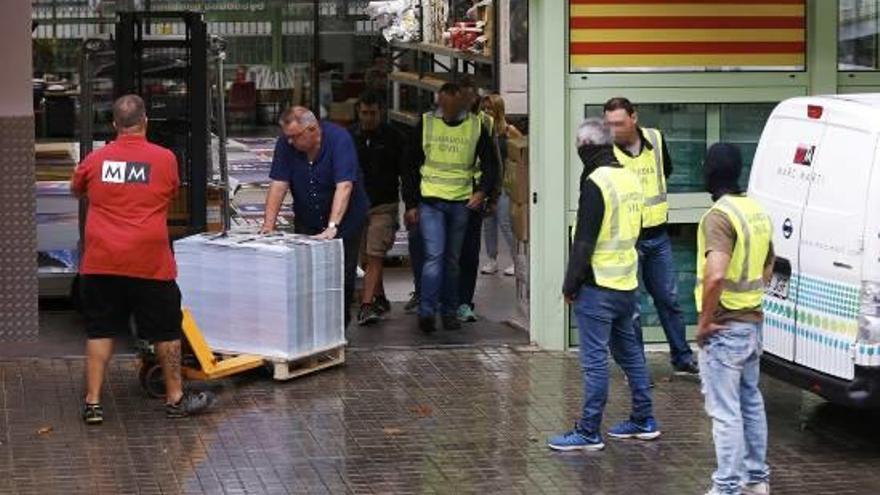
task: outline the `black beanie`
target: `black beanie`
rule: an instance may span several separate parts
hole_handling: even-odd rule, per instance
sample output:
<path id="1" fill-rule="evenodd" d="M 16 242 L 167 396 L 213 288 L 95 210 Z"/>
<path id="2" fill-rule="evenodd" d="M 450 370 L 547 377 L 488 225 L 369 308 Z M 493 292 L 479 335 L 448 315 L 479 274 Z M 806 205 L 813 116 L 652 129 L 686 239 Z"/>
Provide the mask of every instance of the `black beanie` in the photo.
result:
<path id="1" fill-rule="evenodd" d="M 739 179 L 742 172 L 742 157 L 738 147 L 728 143 L 716 143 L 709 148 L 703 165 L 706 189 L 712 196 L 713 201 L 717 201 L 722 196 L 726 194 L 738 194 L 742 192 L 739 185 Z"/>

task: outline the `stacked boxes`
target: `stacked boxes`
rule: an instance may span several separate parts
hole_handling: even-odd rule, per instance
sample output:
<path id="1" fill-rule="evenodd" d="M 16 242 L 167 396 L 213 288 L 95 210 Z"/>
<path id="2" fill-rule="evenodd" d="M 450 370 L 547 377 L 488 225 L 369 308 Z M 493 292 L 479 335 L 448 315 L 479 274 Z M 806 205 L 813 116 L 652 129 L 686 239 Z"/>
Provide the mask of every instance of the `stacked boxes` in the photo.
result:
<path id="1" fill-rule="evenodd" d="M 527 137 L 521 139 L 513 139 L 508 141 L 508 156 L 504 172 L 504 187 L 510 198 L 512 226 L 515 238 L 519 241 L 529 241 L 529 201 L 530 197 L 529 188 L 528 143 Z"/>
<path id="2" fill-rule="evenodd" d="M 529 311 L 529 202 L 530 197 L 529 186 L 528 143 L 527 138 L 508 140 L 508 157 L 505 165 L 503 181 L 505 190 L 510 198 L 510 212 L 513 231 L 516 243 L 514 258 L 516 277 L 516 293 L 519 311 L 528 317 Z"/>
<path id="3" fill-rule="evenodd" d="M 36 208 L 38 251 L 44 252 L 76 250 L 79 239 L 78 208 L 79 204 L 77 199 L 71 194 L 69 181 L 38 181 L 36 185 Z"/>
<path id="4" fill-rule="evenodd" d="M 79 155 L 77 145 L 73 143 L 37 143 L 35 147 L 36 197 L 36 220 L 39 273 L 75 273 L 78 268 L 79 214 L 79 202 L 70 191 L 69 183 L 76 165 L 75 157 Z"/>
<path id="5" fill-rule="evenodd" d="M 189 308 L 210 346 L 218 351 L 253 354 L 273 358 L 292 360 L 345 344 L 343 321 L 343 252 L 341 240 L 317 241 L 304 236 L 285 234 L 262 236 L 240 233 L 223 236 L 212 234 L 197 235 L 176 241 L 174 245 L 179 270 L 178 281 L 183 297 L 183 305 Z"/>

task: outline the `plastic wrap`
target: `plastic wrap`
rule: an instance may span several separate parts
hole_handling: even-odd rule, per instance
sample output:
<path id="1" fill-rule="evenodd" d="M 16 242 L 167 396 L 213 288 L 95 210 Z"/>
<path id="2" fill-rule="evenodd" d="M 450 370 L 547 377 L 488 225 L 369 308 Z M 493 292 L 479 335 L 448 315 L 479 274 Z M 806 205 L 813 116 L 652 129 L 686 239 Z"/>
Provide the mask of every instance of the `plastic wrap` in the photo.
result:
<path id="1" fill-rule="evenodd" d="M 232 233 L 224 237 L 207 233 L 175 241 L 175 252 L 179 270 L 178 281 L 183 297 L 183 306 L 189 308 L 209 345 L 215 350 L 291 360 L 345 344 L 343 317 L 343 246 L 340 240 L 320 241 L 304 236 L 280 233 L 272 236 Z"/>
<path id="2" fill-rule="evenodd" d="M 381 27 L 384 38 L 388 41 L 415 42 L 420 40 L 420 28 L 419 5 L 417 0 L 387 0 L 383 1 L 370 1 L 365 11 L 377 25 Z"/>

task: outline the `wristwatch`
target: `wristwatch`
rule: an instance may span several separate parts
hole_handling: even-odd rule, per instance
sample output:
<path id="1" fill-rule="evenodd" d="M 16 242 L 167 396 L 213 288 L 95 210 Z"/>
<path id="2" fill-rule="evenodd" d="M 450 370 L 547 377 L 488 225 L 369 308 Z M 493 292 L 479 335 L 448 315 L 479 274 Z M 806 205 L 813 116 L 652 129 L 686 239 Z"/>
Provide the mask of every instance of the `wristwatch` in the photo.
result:
<path id="1" fill-rule="evenodd" d="M 332 221 L 328 223 L 328 228 L 338 229 L 338 226 L 335 221 L 334 223 Z"/>

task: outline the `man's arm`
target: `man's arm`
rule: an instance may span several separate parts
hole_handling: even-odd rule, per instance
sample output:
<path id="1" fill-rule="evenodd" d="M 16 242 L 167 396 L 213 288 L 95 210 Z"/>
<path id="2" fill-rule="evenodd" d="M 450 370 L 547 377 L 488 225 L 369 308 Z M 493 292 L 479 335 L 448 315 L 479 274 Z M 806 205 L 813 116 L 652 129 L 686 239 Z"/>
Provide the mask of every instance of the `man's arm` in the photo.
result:
<path id="1" fill-rule="evenodd" d="M 703 345 L 706 339 L 720 328 L 714 322 L 714 318 L 720 303 L 720 299 L 723 288 L 723 282 L 737 239 L 736 231 L 726 214 L 716 211 L 711 211 L 703 218 L 701 226 L 705 236 L 705 249 L 703 254 L 705 266 L 703 281 L 703 292 L 702 311 L 699 318 L 697 339 L 699 344 Z"/>
<path id="2" fill-rule="evenodd" d="M 409 158 L 409 152 L 404 134 L 391 127 L 389 130 L 391 136 L 390 147 L 392 159 L 396 161 L 396 170 L 400 186 L 400 199 L 406 203 L 406 199 L 409 192 L 406 188 L 411 187 L 407 183 L 407 176 L 409 172 L 409 166 L 407 161 Z"/>
<path id="3" fill-rule="evenodd" d="M 591 265 L 592 256 L 595 248 L 604 215 L 605 207 L 601 191 L 592 181 L 588 180 L 583 182 L 579 203 L 575 236 L 570 252 L 563 288 L 563 295 L 569 303 L 576 298 L 577 293 L 586 281 Z"/>
<path id="4" fill-rule="evenodd" d="M 408 145 L 403 146 L 406 157 L 403 159 L 401 180 L 402 186 L 402 198 L 404 202 L 406 210 L 405 220 L 411 225 L 418 222 L 417 208 L 420 200 L 420 187 L 421 179 L 420 170 L 424 163 L 425 159 L 424 150 L 422 146 L 422 140 L 423 128 L 421 120 L 408 140 Z"/>
<path id="5" fill-rule="evenodd" d="M 167 181 L 168 191 L 168 201 L 170 202 L 177 198 L 180 192 L 179 164 L 176 157 L 172 152 L 168 151 L 166 157 L 169 166 L 167 167 L 168 173 Z"/>
<path id="6" fill-rule="evenodd" d="M 714 321 L 714 317 L 719 306 L 723 288 L 724 278 L 731 260 L 730 254 L 719 251 L 710 251 L 706 254 L 703 280 L 702 309 L 699 318 L 697 337 L 698 345 L 703 346 L 708 338 L 721 328 Z"/>
<path id="7" fill-rule="evenodd" d="M 477 209 L 487 197 L 490 197 L 496 186 L 499 168 L 498 161 L 498 147 L 494 142 L 492 137 L 485 126 L 483 125 L 477 147 L 477 156 L 479 157 L 480 169 L 482 174 L 478 191 L 474 193 L 468 203 L 468 207 L 472 209 Z"/>
<path id="8" fill-rule="evenodd" d="M 766 287 L 769 283 L 772 277 L 775 261 L 775 253 L 772 241 L 771 240 L 764 266 L 763 279 L 764 284 Z"/>
<path id="9" fill-rule="evenodd" d="M 500 136 L 496 135 L 492 135 L 491 138 L 493 151 L 496 158 L 496 175 L 495 186 L 490 194 L 490 199 L 492 203 L 497 202 L 502 190 L 504 164 L 501 158 L 500 141 Z"/>
<path id="10" fill-rule="evenodd" d="M 672 160 L 669 153 L 668 146 L 665 136 L 661 133 L 662 144 L 661 147 L 662 157 L 664 165 L 664 175 L 667 180 L 670 177 L 673 171 L 673 165 Z"/>
<path id="11" fill-rule="evenodd" d="M 350 200 L 355 183 L 362 178 L 357 152 L 353 139 L 349 133 L 343 133 L 335 141 L 333 148 L 332 162 L 335 185 L 336 184 L 328 222 L 335 224 L 331 228 L 330 224 L 315 238 L 322 239 L 331 239 L 336 238 L 339 230 L 339 225 L 343 220 L 348 211 Z"/>
<path id="12" fill-rule="evenodd" d="M 275 228 L 278 214 L 281 208 L 284 199 L 290 187 L 290 153 L 289 146 L 282 135 L 277 139 L 273 154 L 273 158 L 269 176 L 272 181 L 268 190 L 265 206 L 265 215 L 263 224 L 260 230 L 261 233 L 267 233 L 272 232 Z"/>
<path id="13" fill-rule="evenodd" d="M 77 165 L 71 178 L 70 183 L 70 192 L 78 199 L 82 199 L 86 197 L 87 189 L 87 172 L 89 160 L 89 156 Z"/>
<path id="14" fill-rule="evenodd" d="M 336 184 L 329 221 L 337 226 L 332 227 L 328 226 L 323 232 L 314 237 L 321 239 L 332 239 L 336 237 L 338 233 L 338 226 L 342 221 L 347 211 L 353 189 L 353 182 L 349 181 L 344 181 Z"/>
<path id="15" fill-rule="evenodd" d="M 273 180 L 270 185 L 265 205 L 265 217 L 260 232 L 265 233 L 272 232 L 275 228 L 278 214 L 282 206 L 283 200 L 287 193 L 289 188 L 289 183 L 285 181 Z"/>

